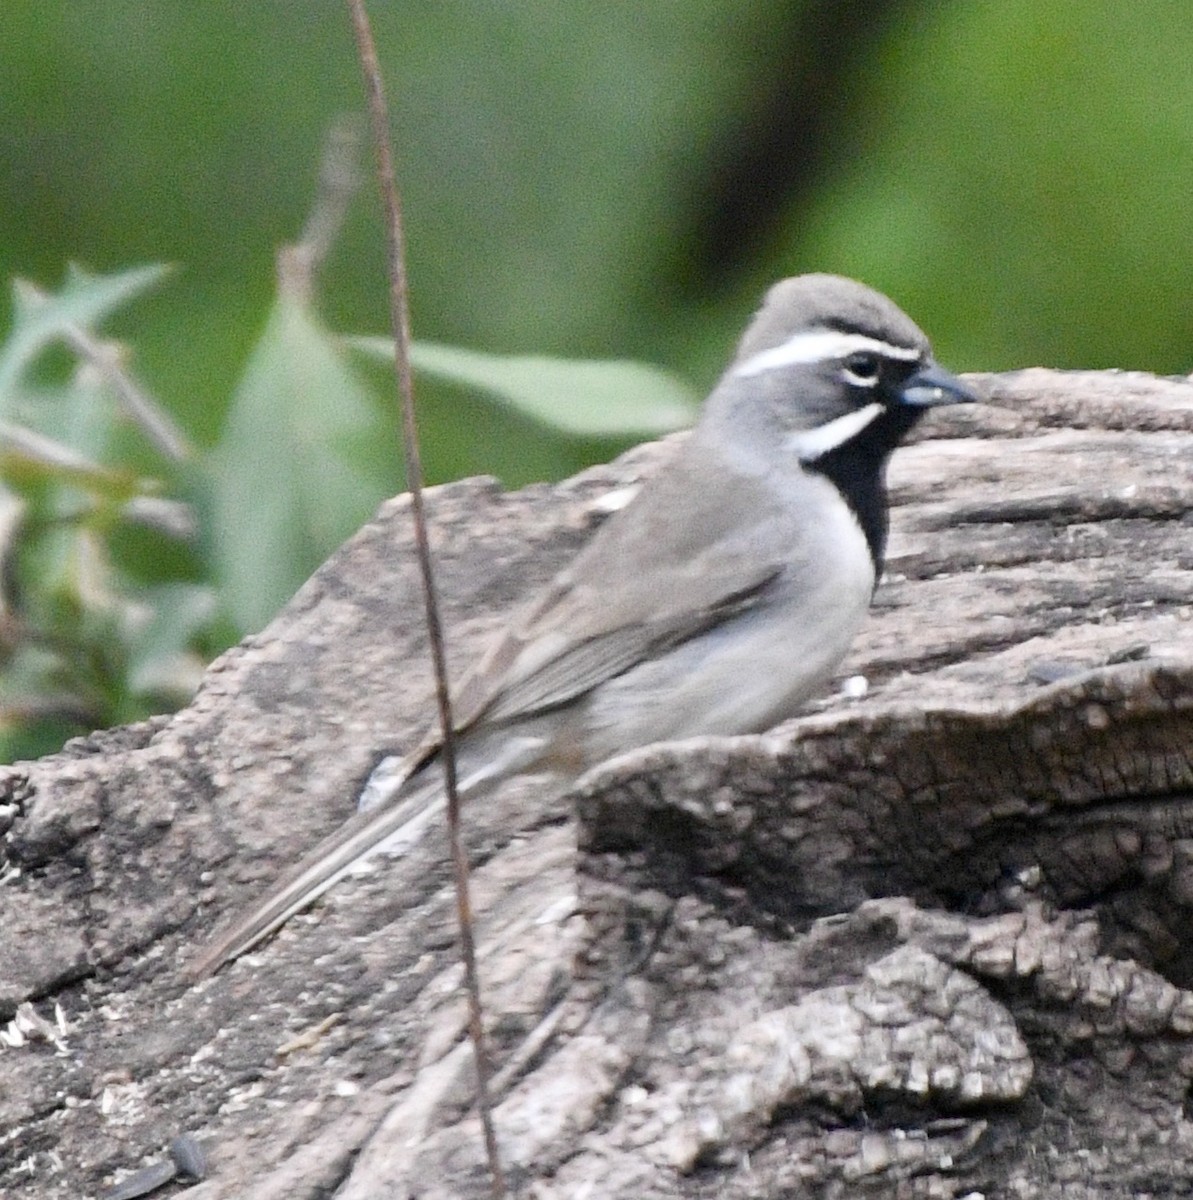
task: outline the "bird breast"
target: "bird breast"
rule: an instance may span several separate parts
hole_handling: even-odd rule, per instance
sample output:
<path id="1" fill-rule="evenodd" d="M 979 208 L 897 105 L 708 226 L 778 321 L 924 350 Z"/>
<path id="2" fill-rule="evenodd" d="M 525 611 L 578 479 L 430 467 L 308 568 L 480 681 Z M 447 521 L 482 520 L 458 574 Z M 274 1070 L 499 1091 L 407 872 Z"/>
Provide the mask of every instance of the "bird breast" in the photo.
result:
<path id="1" fill-rule="evenodd" d="M 760 732 L 798 713 L 800 706 L 825 684 L 846 653 L 868 609 L 875 581 L 873 564 L 861 526 L 830 480 L 805 477 L 801 486 L 813 494 L 804 496 L 801 511 L 817 516 L 801 528 L 796 555 L 759 604 L 601 685 L 585 701 L 586 758 L 593 763 L 637 745 L 703 735 L 729 735 Z"/>

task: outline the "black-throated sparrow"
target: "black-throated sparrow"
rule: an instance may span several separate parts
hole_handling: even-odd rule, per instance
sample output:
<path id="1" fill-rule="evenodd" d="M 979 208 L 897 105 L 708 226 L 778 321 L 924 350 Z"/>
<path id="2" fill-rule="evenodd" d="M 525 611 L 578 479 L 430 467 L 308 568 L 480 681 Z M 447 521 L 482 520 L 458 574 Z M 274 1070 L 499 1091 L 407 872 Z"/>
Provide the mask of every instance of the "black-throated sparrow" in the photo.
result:
<path id="1" fill-rule="evenodd" d="M 555 768 L 566 780 L 621 751 L 665 739 L 758 732 L 792 715 L 837 667 L 863 619 L 881 568 L 888 520 L 884 476 L 887 457 L 928 407 L 978 398 L 965 384 L 935 364 L 925 335 L 891 301 L 854 281 L 822 274 L 783 280 L 770 290 L 685 444 L 628 505 L 610 518 L 576 559 L 505 631 L 455 692 L 461 794 L 469 798 L 515 772 Z M 385 760 L 365 789 L 380 804 L 350 820 L 195 962 L 191 974 L 201 977 L 250 947 L 319 895 L 379 844 L 415 840 L 442 805 L 434 733 L 404 760 Z"/>

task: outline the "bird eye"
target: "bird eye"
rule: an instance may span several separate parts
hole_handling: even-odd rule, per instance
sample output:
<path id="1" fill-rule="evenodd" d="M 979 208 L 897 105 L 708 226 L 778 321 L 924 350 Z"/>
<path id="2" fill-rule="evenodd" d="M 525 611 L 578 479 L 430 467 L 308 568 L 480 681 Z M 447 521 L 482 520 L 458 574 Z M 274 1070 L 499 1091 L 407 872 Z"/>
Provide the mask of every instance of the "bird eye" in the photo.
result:
<path id="1" fill-rule="evenodd" d="M 873 387 L 878 383 L 881 369 L 881 360 L 878 354 L 868 352 L 856 352 L 848 356 L 844 361 L 842 368 L 842 376 L 845 381 L 856 386 Z"/>

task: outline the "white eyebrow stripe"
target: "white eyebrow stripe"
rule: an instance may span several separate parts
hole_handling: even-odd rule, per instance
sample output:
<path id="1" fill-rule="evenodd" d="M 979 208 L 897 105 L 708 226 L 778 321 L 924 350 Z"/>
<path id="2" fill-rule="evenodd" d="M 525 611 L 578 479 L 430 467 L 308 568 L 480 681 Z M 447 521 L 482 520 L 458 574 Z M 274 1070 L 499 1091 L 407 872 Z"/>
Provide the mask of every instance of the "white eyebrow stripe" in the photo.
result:
<path id="1" fill-rule="evenodd" d="M 891 344 L 862 334 L 848 333 L 834 330 L 816 329 L 801 332 L 782 343 L 753 355 L 732 369 L 731 374 L 736 377 L 748 377 L 793 365 L 821 362 L 844 358 L 855 352 L 873 352 L 885 357 L 909 362 L 918 361 L 923 356 L 920 350 Z"/>
<path id="2" fill-rule="evenodd" d="M 884 411 L 884 405 L 874 402 L 819 426 L 792 434 L 787 439 L 787 447 L 802 463 L 809 463 L 838 448 L 860 433 L 872 421 Z"/>

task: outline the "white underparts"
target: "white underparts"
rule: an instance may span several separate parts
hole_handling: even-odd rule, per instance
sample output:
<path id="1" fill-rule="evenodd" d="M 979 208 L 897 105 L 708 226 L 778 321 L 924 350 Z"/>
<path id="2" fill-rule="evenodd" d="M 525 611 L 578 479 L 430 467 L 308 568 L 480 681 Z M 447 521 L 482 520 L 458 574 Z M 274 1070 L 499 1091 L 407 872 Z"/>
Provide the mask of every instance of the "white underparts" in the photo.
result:
<path id="1" fill-rule="evenodd" d="M 519 773 L 536 762 L 547 744 L 547 738 L 525 735 L 511 736 L 502 741 L 500 752 L 475 771 L 462 777 L 459 784 L 460 794 L 466 795 L 484 783 Z"/>
<path id="2" fill-rule="evenodd" d="M 885 358 L 911 362 L 918 361 L 922 356 L 920 349 L 896 345 L 860 334 L 821 329 L 813 329 L 800 332 L 779 345 L 758 352 L 732 368 L 730 374 L 735 377 L 749 377 L 794 365 L 839 360 L 858 352 L 876 353 Z"/>
<path id="3" fill-rule="evenodd" d="M 838 448 L 856 436 L 884 411 L 884 406 L 876 402 L 847 413 L 819 426 L 791 434 L 787 441 L 787 446 L 801 462 L 809 463 Z"/>

